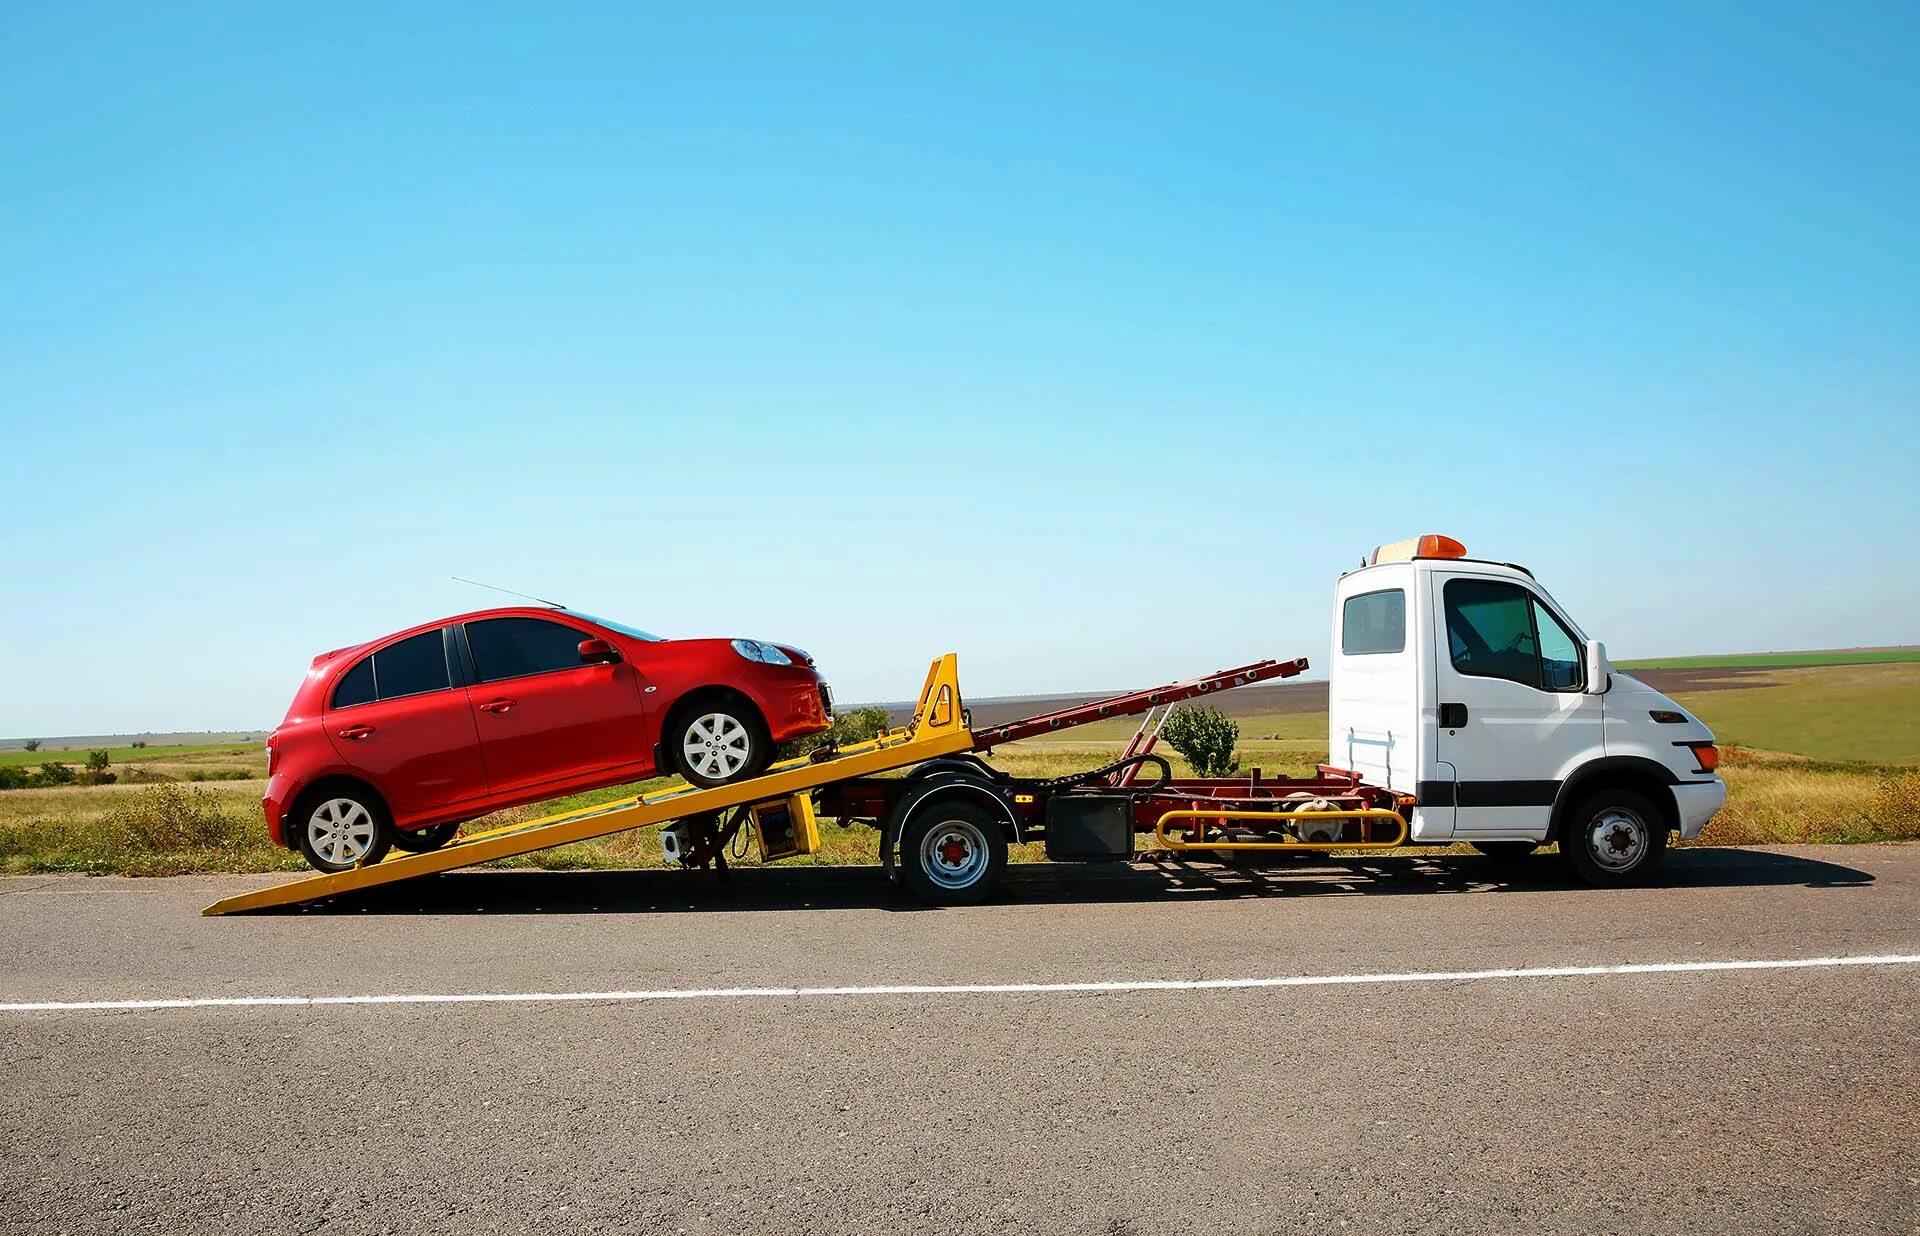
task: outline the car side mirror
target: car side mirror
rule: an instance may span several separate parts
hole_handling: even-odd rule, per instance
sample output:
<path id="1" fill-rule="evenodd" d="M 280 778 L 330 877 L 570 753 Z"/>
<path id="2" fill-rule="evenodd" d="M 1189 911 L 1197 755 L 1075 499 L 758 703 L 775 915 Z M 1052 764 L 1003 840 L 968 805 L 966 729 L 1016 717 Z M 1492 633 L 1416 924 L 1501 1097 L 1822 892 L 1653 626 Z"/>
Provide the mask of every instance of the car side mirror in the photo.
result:
<path id="1" fill-rule="evenodd" d="M 1603 695 L 1610 689 L 1610 671 L 1604 645 L 1600 640 L 1589 639 L 1585 642 L 1584 651 L 1585 692 L 1589 695 Z"/>
<path id="2" fill-rule="evenodd" d="M 593 664 L 597 663 L 612 664 L 620 662 L 622 658 L 619 653 L 608 641 L 597 637 L 583 640 L 578 645 L 579 660 L 584 664 Z"/>

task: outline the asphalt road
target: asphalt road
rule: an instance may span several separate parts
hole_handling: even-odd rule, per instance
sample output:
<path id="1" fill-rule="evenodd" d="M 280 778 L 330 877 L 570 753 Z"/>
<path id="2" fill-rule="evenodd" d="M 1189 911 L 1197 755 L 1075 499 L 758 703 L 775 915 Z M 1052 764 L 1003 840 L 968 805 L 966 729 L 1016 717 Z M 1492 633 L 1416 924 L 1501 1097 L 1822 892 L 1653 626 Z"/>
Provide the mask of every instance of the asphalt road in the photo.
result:
<path id="1" fill-rule="evenodd" d="M 1920 954 L 1920 846 L 1677 852 L 1660 888 L 1599 893 L 1559 884 L 1552 861 L 1505 885 L 1476 859 L 1382 858 L 1260 873 L 1021 870 L 998 905 L 924 911 L 889 893 L 871 870 L 736 871 L 726 883 L 687 873 L 457 873 L 302 912 L 203 920 L 201 905 L 264 881 L 256 877 L 0 880 L 0 1002 L 619 992 L 621 999 L 0 1010 L 0 1231 L 11 1232 L 1234 1232 L 1920 1232 L 1920 965 L 1890 964 L 1198 989 L 656 996 L 686 989 L 1225 980 Z"/>

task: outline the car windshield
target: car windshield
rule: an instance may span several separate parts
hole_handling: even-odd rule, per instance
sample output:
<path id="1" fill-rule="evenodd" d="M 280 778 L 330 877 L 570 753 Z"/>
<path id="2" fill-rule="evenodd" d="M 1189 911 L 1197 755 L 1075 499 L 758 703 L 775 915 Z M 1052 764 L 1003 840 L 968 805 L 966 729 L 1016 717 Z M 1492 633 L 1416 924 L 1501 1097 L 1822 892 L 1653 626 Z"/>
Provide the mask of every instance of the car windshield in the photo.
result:
<path id="1" fill-rule="evenodd" d="M 589 614 L 567 611 L 577 617 L 620 633 L 629 637 L 651 642 L 663 642 L 663 637 L 638 629 L 627 624 Z"/>

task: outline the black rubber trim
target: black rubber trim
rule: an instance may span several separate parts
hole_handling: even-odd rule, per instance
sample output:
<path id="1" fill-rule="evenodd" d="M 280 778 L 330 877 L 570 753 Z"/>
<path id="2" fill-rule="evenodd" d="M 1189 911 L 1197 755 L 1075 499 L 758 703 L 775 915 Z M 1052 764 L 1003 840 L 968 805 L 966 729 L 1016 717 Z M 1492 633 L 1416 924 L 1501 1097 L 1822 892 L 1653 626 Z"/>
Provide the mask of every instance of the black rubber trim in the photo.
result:
<path id="1" fill-rule="evenodd" d="M 1550 806 L 1557 800 L 1563 783 L 1557 780 L 1445 781 L 1436 780 L 1417 783 L 1417 802 L 1419 806 L 1502 807 Z"/>

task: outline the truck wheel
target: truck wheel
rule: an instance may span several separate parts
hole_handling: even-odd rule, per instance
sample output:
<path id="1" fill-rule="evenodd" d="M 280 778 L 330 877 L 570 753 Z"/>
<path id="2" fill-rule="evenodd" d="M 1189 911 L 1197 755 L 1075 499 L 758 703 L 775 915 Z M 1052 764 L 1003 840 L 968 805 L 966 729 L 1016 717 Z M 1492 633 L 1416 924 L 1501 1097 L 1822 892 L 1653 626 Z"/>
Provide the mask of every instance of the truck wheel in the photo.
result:
<path id="1" fill-rule="evenodd" d="M 461 825 L 461 821 L 452 821 L 419 830 L 394 829 L 392 841 L 395 848 L 414 853 L 425 853 L 435 851 L 441 848 L 456 835 Z"/>
<path id="2" fill-rule="evenodd" d="M 974 904 L 988 896 L 1002 881 L 1007 859 L 1007 842 L 1002 822 L 984 809 L 966 803 L 934 801 L 917 811 L 907 824 L 901 839 L 901 867 L 908 884 L 920 898 L 935 905 Z"/>
<path id="3" fill-rule="evenodd" d="M 1667 844 L 1669 830 L 1657 807 L 1641 794 L 1623 788 L 1598 791 L 1578 804 L 1562 823 L 1558 837 L 1561 854 L 1577 878 L 1592 886 L 1615 886 L 1636 882 L 1651 873 L 1659 864 Z"/>
<path id="4" fill-rule="evenodd" d="M 383 803 L 365 790 L 349 788 L 318 794 L 304 800 L 293 814 L 296 846 L 311 865 L 321 872 L 336 873 L 380 862 L 392 844 L 393 829 Z"/>
<path id="5" fill-rule="evenodd" d="M 771 763 L 772 747 L 765 725 L 754 706 L 736 699 L 708 697 L 680 710 L 667 728 L 665 746 L 676 771 L 696 787 L 711 788 L 756 776 Z"/>

